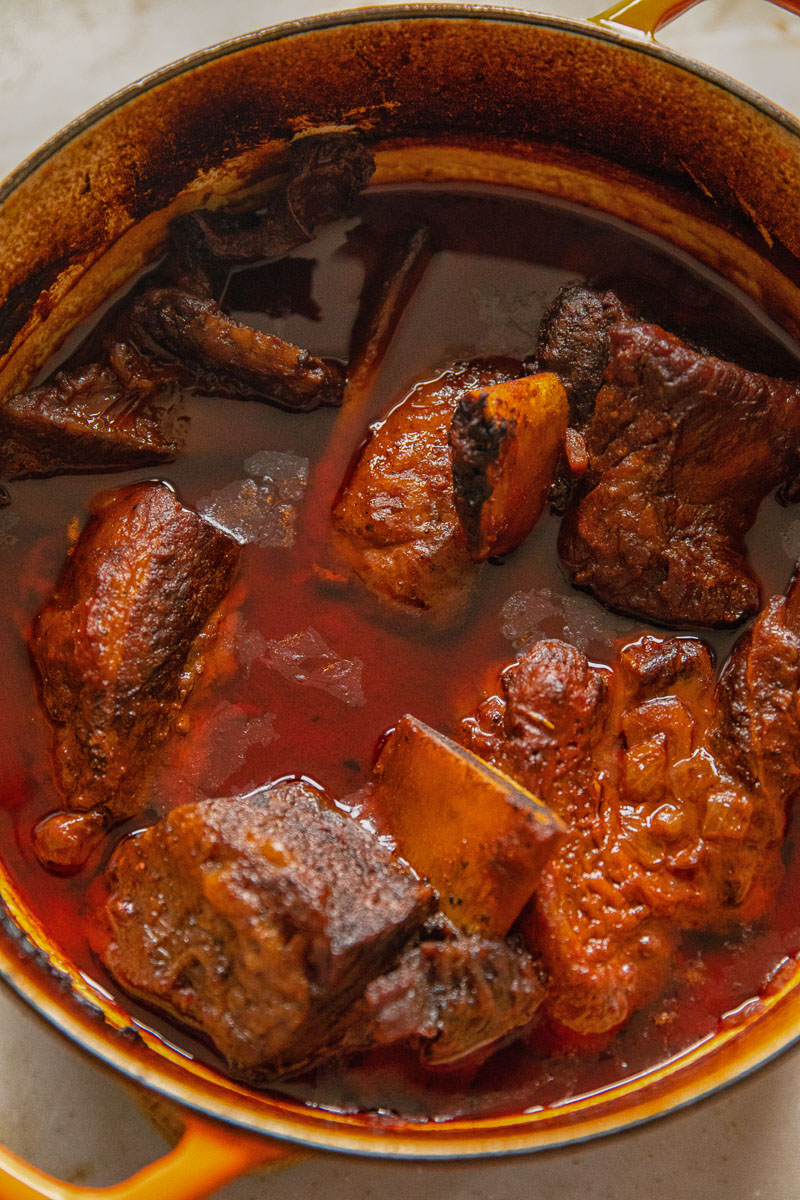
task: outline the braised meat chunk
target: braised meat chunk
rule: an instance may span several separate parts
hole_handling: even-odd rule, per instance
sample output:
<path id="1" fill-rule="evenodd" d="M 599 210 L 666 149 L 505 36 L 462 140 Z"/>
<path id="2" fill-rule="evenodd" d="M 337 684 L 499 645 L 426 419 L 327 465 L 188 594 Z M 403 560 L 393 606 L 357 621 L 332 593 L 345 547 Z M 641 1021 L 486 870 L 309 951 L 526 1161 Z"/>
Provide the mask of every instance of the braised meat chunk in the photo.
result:
<path id="1" fill-rule="evenodd" d="M 719 687 L 720 723 L 716 734 L 715 751 L 726 763 L 760 798 L 759 812 L 766 825 L 782 827 L 785 805 L 800 789 L 800 591 L 800 579 L 796 576 L 786 596 L 772 596 L 748 631 L 741 637 L 721 676 Z"/>
<path id="2" fill-rule="evenodd" d="M 50 382 L 8 398 L 0 406 L 0 474 L 10 479 L 76 472 L 92 472 L 133 468 L 171 461 L 183 447 L 185 419 L 179 400 L 177 371 L 150 361 L 129 344 L 117 344 L 104 362 L 83 365 L 56 373 Z"/>
<path id="3" fill-rule="evenodd" d="M 290 178 L 285 190 L 285 209 L 308 241 L 316 227 L 347 215 L 351 210 L 359 194 L 368 184 L 375 170 L 374 158 L 366 143 L 355 129 L 297 136 L 290 146 Z"/>
<path id="4" fill-rule="evenodd" d="M 564 641 L 543 641 L 534 644 L 519 662 L 504 672 L 501 678 L 503 697 L 491 696 L 473 717 L 463 722 L 464 742 L 478 755 L 521 783 L 539 798 L 546 797 L 548 806 L 571 826 L 578 823 L 591 788 L 592 755 L 603 728 L 607 706 L 607 674 L 594 668 L 582 653 Z"/>
<path id="5" fill-rule="evenodd" d="M 626 836 L 643 865 L 650 859 L 669 867 L 669 881 L 659 881 L 658 891 L 641 889 L 656 912 L 663 901 L 681 927 L 723 932 L 762 918 L 781 876 L 780 852 L 790 791 L 786 789 L 778 799 L 750 789 L 749 781 L 729 768 L 732 752 L 724 748 L 729 736 L 720 733 L 721 699 L 706 646 L 695 641 L 645 638 L 620 654 L 615 701 L 621 716 L 623 745 L 617 785 L 620 810 L 625 812 Z"/>
<path id="6" fill-rule="evenodd" d="M 336 545 L 353 570 L 377 595 L 409 612 L 425 612 L 442 623 L 454 618 L 465 604 L 479 570 L 470 555 L 454 502 L 449 429 L 457 401 L 463 392 L 511 378 L 517 373 L 507 360 L 462 365 L 451 369 L 432 382 L 420 385 L 372 430 L 333 510 Z"/>
<path id="7" fill-rule="evenodd" d="M 124 841 L 112 864 L 113 893 L 107 907 L 114 938 L 104 960 L 122 987 L 200 1029 L 226 1059 L 232 1074 L 257 1081 L 296 1073 L 337 1051 L 343 1015 L 373 979 L 393 965 L 396 956 L 433 910 L 435 894 L 395 860 L 374 835 L 329 804 L 314 788 L 303 782 L 277 782 L 250 796 L 209 800 L 179 808 L 144 833 Z"/>
<path id="8" fill-rule="evenodd" d="M 161 483 L 143 483 L 98 495 L 92 503 L 92 516 L 74 548 L 53 593 L 35 620 L 30 649 L 40 677 L 45 707 L 55 729 L 56 779 L 69 810 L 103 815 L 108 822 L 126 819 L 137 811 L 137 794 L 158 746 L 174 725 L 198 667 L 202 644 L 198 639 L 229 588 L 239 557 L 239 545 L 179 502 L 170 488 Z"/>
<path id="9" fill-rule="evenodd" d="M 606 827 L 607 807 L 599 793 L 597 778 L 605 725 L 611 711 L 605 674 L 592 667 L 580 652 L 562 642 L 541 642 L 502 677 L 504 704 L 489 701 L 465 729 L 468 745 L 542 797 L 564 820 L 570 831 L 543 871 L 531 908 L 522 919 L 529 948 L 539 952 L 548 975 L 546 1010 L 552 1021 L 582 1035 L 613 1031 L 663 987 L 675 936 L 654 929 L 650 911 L 627 888 L 636 860 Z M 607 870 L 616 852 L 618 859 L 613 876 Z"/>
<path id="10" fill-rule="evenodd" d="M 610 1034 L 663 989 L 681 931 L 697 928 L 721 933 L 762 918 L 781 878 L 781 849 L 787 805 L 798 785 L 797 772 L 770 769 L 772 753 L 800 762 L 800 727 L 780 710 L 800 683 L 800 648 L 791 599 L 773 603 L 736 650 L 731 666 L 717 688 L 707 648 L 697 640 L 645 638 L 621 652 L 612 675 L 590 665 L 583 654 L 561 642 L 540 642 L 502 677 L 503 695 L 486 702 L 464 728 L 466 744 L 542 798 L 564 821 L 570 832 L 548 861 L 522 924 L 528 948 L 540 953 L 549 978 L 546 1007 L 552 1022 L 579 1035 Z M 784 643 L 792 652 L 775 685 L 766 684 L 767 661 Z"/>
<path id="11" fill-rule="evenodd" d="M 597 394 L 603 384 L 605 372 L 611 355 L 610 329 L 628 313 L 613 292 L 597 293 L 582 285 L 571 285 L 561 290 L 543 317 L 539 332 L 536 361 L 540 370 L 556 374 L 564 387 L 569 401 L 571 424 L 581 427 L 591 419 Z"/>
<path id="12" fill-rule="evenodd" d="M 545 994 L 539 970 L 530 955 L 518 943 L 457 934 L 441 919 L 426 926 L 417 942 L 404 950 L 395 969 L 373 981 L 366 989 L 361 1020 L 373 1045 L 409 1044 L 417 1050 L 423 1063 L 431 1067 L 444 1067 L 487 1054 L 511 1037 L 521 1036 L 536 1019 Z"/>
<path id="13" fill-rule="evenodd" d="M 309 352 L 279 338 L 242 324 L 225 314 L 213 299 L 199 299 L 175 288 L 153 288 L 139 296 L 134 303 L 129 317 L 132 334 L 154 354 L 166 352 L 194 375 L 195 386 L 212 394 L 236 398 L 262 400 L 293 411 L 306 411 L 321 405 L 340 404 L 345 377 L 338 366 L 313 357 Z"/>
<path id="14" fill-rule="evenodd" d="M 586 289 L 571 289 L 549 314 L 538 356 L 543 364 L 557 370 L 575 353 L 583 356 L 562 378 L 575 395 L 586 444 L 588 468 L 564 519 L 558 549 L 576 585 L 590 589 L 601 602 L 621 611 L 671 625 L 734 626 L 758 610 L 759 586 L 748 566 L 744 538 L 765 495 L 792 475 L 800 442 L 800 386 L 755 373 L 696 350 L 659 327 L 628 318 L 609 294 L 598 298 Z M 591 412 L 587 402 L 603 362 L 605 367 Z M 589 313 L 586 327 L 580 325 L 583 312 Z"/>
<path id="15" fill-rule="evenodd" d="M 315 227 L 346 215 L 374 172 L 374 160 L 364 141 L 355 132 L 343 131 L 298 136 L 289 147 L 289 181 L 270 196 L 263 210 L 256 214 L 229 213 L 223 210 L 198 210 L 176 219 L 171 226 L 169 266 L 174 281 L 196 295 L 210 296 L 218 292 L 228 264 L 281 256 L 312 238 Z"/>

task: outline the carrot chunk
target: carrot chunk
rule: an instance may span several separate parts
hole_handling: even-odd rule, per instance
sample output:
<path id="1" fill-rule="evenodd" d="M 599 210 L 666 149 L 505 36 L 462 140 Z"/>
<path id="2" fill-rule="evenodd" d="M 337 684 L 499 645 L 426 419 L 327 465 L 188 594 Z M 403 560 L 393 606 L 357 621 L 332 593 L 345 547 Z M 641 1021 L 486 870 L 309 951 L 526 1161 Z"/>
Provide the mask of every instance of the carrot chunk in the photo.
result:
<path id="1" fill-rule="evenodd" d="M 555 374 L 539 374 L 468 392 L 458 401 L 450 429 L 455 506 L 472 556 L 477 561 L 509 553 L 523 541 L 540 516 L 563 451 L 568 417 L 567 394 Z"/>

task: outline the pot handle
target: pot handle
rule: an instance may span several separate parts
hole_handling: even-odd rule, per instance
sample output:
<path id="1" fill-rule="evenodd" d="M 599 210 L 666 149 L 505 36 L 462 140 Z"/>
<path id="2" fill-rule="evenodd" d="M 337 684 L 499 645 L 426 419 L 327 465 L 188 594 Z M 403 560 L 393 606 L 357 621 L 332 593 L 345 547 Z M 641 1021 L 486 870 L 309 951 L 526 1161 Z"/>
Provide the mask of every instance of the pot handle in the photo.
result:
<path id="1" fill-rule="evenodd" d="M 3 1200 L 168 1200 L 204 1200 L 225 1184 L 259 1166 L 289 1162 L 300 1155 L 293 1147 L 260 1135 L 246 1133 L 227 1125 L 187 1113 L 182 1119 L 185 1125 L 184 1132 L 176 1146 L 163 1157 L 122 1182 L 106 1188 L 88 1188 L 60 1181 L 28 1164 L 5 1148 L 0 1146 L 0 1195 Z"/>
<path id="2" fill-rule="evenodd" d="M 593 23 L 618 32 L 626 32 L 635 31 L 652 41 L 659 30 L 698 4 L 702 0 L 619 0 L 612 7 L 588 19 Z M 800 0 L 771 0 L 771 2 L 795 14 L 800 16 Z"/>

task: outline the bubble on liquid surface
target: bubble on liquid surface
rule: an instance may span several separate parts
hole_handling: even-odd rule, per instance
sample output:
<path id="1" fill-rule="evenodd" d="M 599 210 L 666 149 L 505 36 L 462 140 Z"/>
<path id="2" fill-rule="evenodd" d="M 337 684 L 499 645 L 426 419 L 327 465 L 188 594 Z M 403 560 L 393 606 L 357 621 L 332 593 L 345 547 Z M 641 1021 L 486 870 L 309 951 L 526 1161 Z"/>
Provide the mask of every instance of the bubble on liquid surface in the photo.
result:
<path id="1" fill-rule="evenodd" d="M 200 502 L 198 509 L 205 519 L 243 544 L 253 544 L 267 548 L 290 548 L 295 542 L 297 518 L 297 504 L 305 494 L 308 478 L 308 459 L 291 453 L 265 450 L 249 457 L 243 464 L 249 478 L 232 482 Z"/>
<path id="2" fill-rule="evenodd" d="M 357 658 L 349 659 L 341 657 L 330 647 L 312 626 L 304 631 L 288 635 L 282 639 L 268 641 L 263 661 L 286 678 L 303 685 L 321 689 L 350 706 L 364 706 L 365 700 L 362 684 L 363 662 Z"/>

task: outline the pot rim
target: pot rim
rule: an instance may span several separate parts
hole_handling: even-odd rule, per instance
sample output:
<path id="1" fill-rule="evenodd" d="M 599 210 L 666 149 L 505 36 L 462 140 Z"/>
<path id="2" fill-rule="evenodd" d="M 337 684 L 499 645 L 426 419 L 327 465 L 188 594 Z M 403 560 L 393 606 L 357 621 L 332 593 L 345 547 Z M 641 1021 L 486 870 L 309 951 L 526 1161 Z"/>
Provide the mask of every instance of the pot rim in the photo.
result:
<path id="1" fill-rule="evenodd" d="M 0 208 L 16 189 L 49 159 L 70 142 L 107 116 L 149 90 L 208 63 L 256 46 L 292 36 L 348 25 L 435 18 L 519 23 L 564 31 L 626 48 L 686 70 L 752 106 L 800 139 L 800 120 L 756 91 L 716 68 L 683 55 L 630 27 L 612 22 L 565 17 L 504 6 L 490 6 L 452 0 L 444 3 L 377 4 L 337 10 L 261 28 L 192 52 L 140 77 L 89 108 L 49 138 L 0 182 Z"/>
<path id="2" fill-rule="evenodd" d="M 540 1130 L 526 1123 L 538 1108 L 494 1118 L 425 1119 L 384 1123 L 372 1113 L 342 1113 L 265 1092 L 262 1099 L 245 1105 L 203 1086 L 203 1078 L 186 1079 L 172 1073 L 173 1064 L 165 1056 L 136 1054 L 143 1042 L 130 1027 L 113 1029 L 91 1001 L 76 995 L 39 948 L 32 945 L 0 897 L 0 978 L 33 1013 L 64 1036 L 99 1067 L 166 1100 L 228 1127 L 232 1133 L 254 1134 L 304 1149 L 374 1159 L 389 1158 L 421 1162 L 452 1162 L 467 1159 L 518 1157 L 546 1151 L 561 1150 L 633 1130 L 709 1100 L 787 1054 L 800 1051 L 800 1002 L 796 999 L 781 1023 L 794 1031 L 787 1036 L 768 1035 L 769 1049 L 755 1048 L 744 1063 L 729 1063 L 724 1053 L 715 1070 L 704 1071 L 699 1087 L 691 1072 L 692 1062 L 704 1058 L 709 1038 L 703 1039 L 686 1053 L 644 1072 L 644 1077 L 663 1075 L 668 1089 L 666 1104 L 660 1094 L 636 1098 L 638 1075 L 585 1097 L 586 1108 L 621 1087 L 632 1092 L 634 1099 L 622 1121 L 614 1110 L 583 1120 L 580 1110 L 565 1122 Z M 676 1096 L 670 1067 L 684 1058 L 689 1062 L 689 1078 Z M 36 977 L 42 970 L 61 983 L 60 997 Z M 551 1107 L 554 1123 L 559 1121 L 559 1110 L 576 1104 L 569 1098 Z M 789 991 L 800 992 L 796 978 L 793 987 L 782 988 L 776 1007 L 780 1008 Z"/>
<path id="3" fill-rule="evenodd" d="M 772 998 L 765 1015 L 777 1014 L 778 1032 L 766 1033 L 736 1063 L 723 1052 L 736 1041 L 735 1033 L 723 1040 L 721 1060 L 704 1071 L 699 1083 L 690 1069 L 695 1058 L 708 1057 L 705 1041 L 677 1060 L 681 1065 L 675 1073 L 674 1059 L 645 1074 L 655 1080 L 654 1090 L 639 1098 L 636 1080 L 623 1081 L 635 1100 L 620 1114 L 612 1109 L 586 1119 L 577 1111 L 561 1127 L 533 1129 L 530 1112 L 515 1113 L 507 1117 L 382 1123 L 367 1114 L 340 1114 L 267 1094 L 260 1105 L 204 1084 L 203 1077 L 182 1076 L 177 1053 L 170 1059 L 139 1048 L 127 1029 L 112 1027 L 86 994 L 66 988 L 61 996 L 45 985 L 48 973 L 64 984 L 75 980 L 25 933 L 7 899 L 0 895 L 0 977 L 37 1013 L 95 1059 L 131 1081 L 236 1128 L 274 1137 L 299 1146 L 362 1156 L 441 1161 L 524 1154 L 569 1146 L 631 1129 L 705 1099 L 755 1071 L 800 1042 L 800 995 L 791 998 L 789 984 Z M 433 19 L 525 25 L 577 35 L 660 60 L 742 100 L 800 140 L 800 121 L 763 96 L 712 67 L 696 62 L 628 28 L 510 8 L 458 3 L 411 3 L 344 10 L 308 17 L 257 30 L 192 53 L 138 79 L 86 111 L 53 136 L 0 183 L 0 205 L 65 146 L 118 109 L 160 85 L 218 59 L 285 38 L 347 26 Z M 560 1105 L 552 1108 L 555 1124 Z"/>

